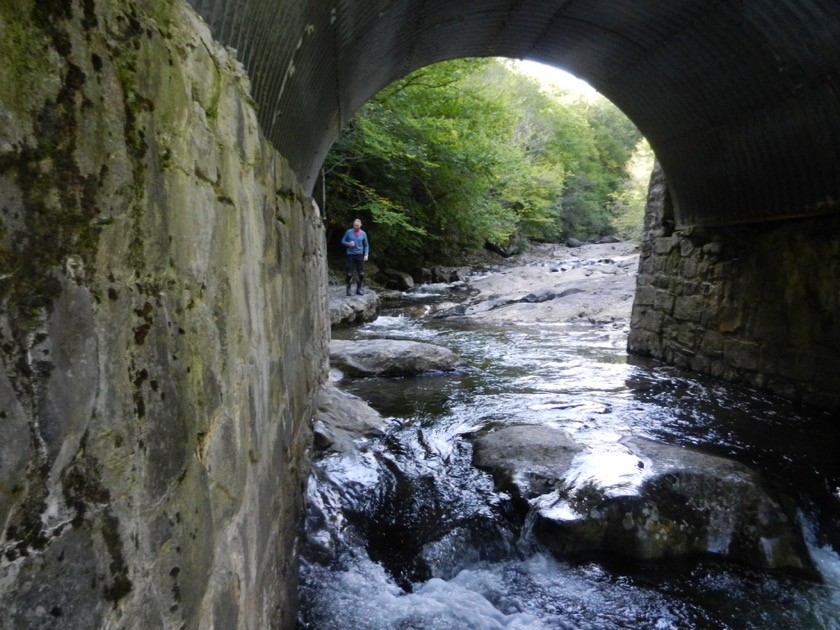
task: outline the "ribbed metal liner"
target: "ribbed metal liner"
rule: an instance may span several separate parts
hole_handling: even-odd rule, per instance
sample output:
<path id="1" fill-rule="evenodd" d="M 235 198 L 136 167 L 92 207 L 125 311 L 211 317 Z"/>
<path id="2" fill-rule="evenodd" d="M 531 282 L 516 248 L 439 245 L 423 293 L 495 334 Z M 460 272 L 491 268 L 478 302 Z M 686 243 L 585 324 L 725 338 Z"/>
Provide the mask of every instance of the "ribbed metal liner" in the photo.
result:
<path id="1" fill-rule="evenodd" d="M 674 195 L 679 225 L 716 225 L 840 211 L 840 1 L 829 0 L 192 0 L 192 5 L 207 20 L 216 38 L 235 49 L 249 71 L 263 129 L 311 190 L 324 157 L 341 128 L 374 93 L 410 71 L 435 62 L 464 56 L 504 56 L 536 59 L 559 66 L 589 81 L 628 115 L 647 136 L 665 170 Z"/>

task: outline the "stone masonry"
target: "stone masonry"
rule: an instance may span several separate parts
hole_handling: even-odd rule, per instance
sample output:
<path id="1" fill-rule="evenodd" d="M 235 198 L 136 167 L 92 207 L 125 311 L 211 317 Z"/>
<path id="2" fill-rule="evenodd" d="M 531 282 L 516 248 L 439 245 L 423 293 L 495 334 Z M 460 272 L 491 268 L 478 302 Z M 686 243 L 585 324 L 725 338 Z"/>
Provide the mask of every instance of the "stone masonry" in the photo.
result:
<path id="1" fill-rule="evenodd" d="M 674 229 L 673 207 L 664 172 L 657 166 L 651 181 L 645 230 L 628 348 L 631 353 L 647 355 L 690 370 L 759 388 L 798 402 L 831 409 L 840 409 L 840 218 L 813 220 L 803 219 L 757 225 L 748 225 L 678 231 Z"/>

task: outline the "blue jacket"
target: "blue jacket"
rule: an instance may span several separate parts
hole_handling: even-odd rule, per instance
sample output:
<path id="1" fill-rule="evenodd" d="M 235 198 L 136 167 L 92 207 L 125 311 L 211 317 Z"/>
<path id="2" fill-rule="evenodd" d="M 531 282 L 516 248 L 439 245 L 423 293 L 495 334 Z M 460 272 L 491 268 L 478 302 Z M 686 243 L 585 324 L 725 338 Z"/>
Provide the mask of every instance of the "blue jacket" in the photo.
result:
<path id="1" fill-rule="evenodd" d="M 357 255 L 362 254 L 368 257 L 369 253 L 369 245 L 367 236 L 365 232 L 361 229 L 357 237 L 352 227 L 345 234 L 341 242 L 341 244 L 347 248 L 346 253 L 349 255 Z M 349 243 L 352 241 L 355 243 L 355 247 L 350 247 Z"/>

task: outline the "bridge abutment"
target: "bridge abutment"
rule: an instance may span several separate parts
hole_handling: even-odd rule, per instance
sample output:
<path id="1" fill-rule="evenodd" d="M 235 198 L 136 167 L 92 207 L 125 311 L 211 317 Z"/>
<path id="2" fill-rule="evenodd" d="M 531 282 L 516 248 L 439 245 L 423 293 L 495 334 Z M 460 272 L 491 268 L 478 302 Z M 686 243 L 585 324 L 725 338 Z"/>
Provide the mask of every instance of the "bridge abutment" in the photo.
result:
<path id="1" fill-rule="evenodd" d="M 8 60 L 0 77 L 0 277 L 0 626 L 19 628 L 293 628 L 295 624 L 299 545 L 315 397 L 326 377 L 328 335 L 324 230 L 320 215 L 293 170 L 261 132 L 245 69 L 185 3 L 69 2 L 47 8 L 40 2 L 25 0 L 13 9 L 0 7 L 0 49 Z"/>
<path id="2" fill-rule="evenodd" d="M 643 245 L 628 348 L 631 353 L 650 356 L 673 365 L 768 391 L 798 402 L 831 409 L 840 408 L 840 245 L 840 218 L 802 219 L 761 224 L 675 230 L 672 203 L 665 176 L 657 166 L 651 181 L 646 219 L 646 238 Z"/>

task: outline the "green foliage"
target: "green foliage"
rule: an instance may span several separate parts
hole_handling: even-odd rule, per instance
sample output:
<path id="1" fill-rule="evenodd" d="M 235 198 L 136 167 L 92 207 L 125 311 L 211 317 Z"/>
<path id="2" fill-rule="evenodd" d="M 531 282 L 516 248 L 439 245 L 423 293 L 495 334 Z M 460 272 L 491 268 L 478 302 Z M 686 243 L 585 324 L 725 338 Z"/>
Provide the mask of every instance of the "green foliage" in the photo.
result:
<path id="1" fill-rule="evenodd" d="M 447 262 L 489 243 L 508 249 L 525 239 L 554 242 L 565 237 L 588 238 L 613 231 L 610 201 L 616 198 L 625 180 L 625 165 L 641 135 L 630 123 L 606 100 L 565 102 L 556 94 L 546 93 L 535 80 L 516 73 L 501 60 L 472 59 L 448 62 L 421 69 L 386 88 L 361 109 L 331 151 L 325 164 L 328 234 L 341 234 L 357 215 L 371 231 L 372 251 L 380 264 L 406 260 Z"/>
<path id="2" fill-rule="evenodd" d="M 642 138 L 637 144 L 632 155 L 626 165 L 625 169 L 627 176 L 616 194 L 611 208 L 613 216 L 613 223 L 619 236 L 630 239 L 641 240 L 649 180 L 653 168 L 654 158 L 653 152 L 646 140 Z"/>

